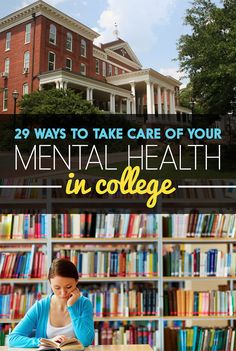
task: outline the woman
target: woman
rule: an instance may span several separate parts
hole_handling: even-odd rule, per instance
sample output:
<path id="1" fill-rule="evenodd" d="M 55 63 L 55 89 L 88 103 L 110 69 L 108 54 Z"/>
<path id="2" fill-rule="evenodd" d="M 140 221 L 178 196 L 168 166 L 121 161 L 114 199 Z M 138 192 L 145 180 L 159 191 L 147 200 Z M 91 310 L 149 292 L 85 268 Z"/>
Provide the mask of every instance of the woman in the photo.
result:
<path id="1" fill-rule="evenodd" d="M 73 263 L 64 259 L 55 259 L 52 264 L 49 270 L 48 277 L 53 293 L 45 298 L 35 303 L 9 336 L 9 347 L 15 347 L 30 348 L 40 346 L 40 338 L 48 338 L 61 343 L 69 337 L 76 337 L 85 346 L 91 345 L 94 337 L 93 308 L 91 302 L 85 297 L 81 295 L 77 287 L 78 275 L 77 269 Z"/>

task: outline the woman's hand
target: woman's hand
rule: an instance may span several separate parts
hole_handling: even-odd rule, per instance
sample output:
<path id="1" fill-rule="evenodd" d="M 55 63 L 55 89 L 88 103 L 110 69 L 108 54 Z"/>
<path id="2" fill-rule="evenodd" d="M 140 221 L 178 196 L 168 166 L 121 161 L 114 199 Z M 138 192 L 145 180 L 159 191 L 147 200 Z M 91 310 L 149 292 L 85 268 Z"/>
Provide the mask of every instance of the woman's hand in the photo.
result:
<path id="1" fill-rule="evenodd" d="M 67 301 L 67 306 L 69 307 L 73 305 L 79 298 L 81 294 L 79 289 L 77 288 L 76 288 L 71 292 L 70 297 Z"/>
<path id="2" fill-rule="evenodd" d="M 56 342 L 61 343 L 68 339 L 65 335 L 59 335 L 51 339 L 52 341 Z"/>

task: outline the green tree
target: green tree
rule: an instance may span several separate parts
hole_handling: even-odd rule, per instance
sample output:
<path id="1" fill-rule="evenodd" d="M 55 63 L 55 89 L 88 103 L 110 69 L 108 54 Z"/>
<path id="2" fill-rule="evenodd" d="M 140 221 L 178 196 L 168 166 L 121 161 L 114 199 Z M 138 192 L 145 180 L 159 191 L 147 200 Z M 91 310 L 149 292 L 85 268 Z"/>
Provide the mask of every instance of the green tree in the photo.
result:
<path id="1" fill-rule="evenodd" d="M 194 0 L 191 8 L 187 10 L 185 24 L 190 26 L 192 30 L 192 34 L 182 35 L 178 43 L 179 58 L 181 66 L 181 70 L 186 72 L 189 76 L 193 89 L 193 95 L 201 105 L 204 113 L 226 113 L 231 109 L 230 102 L 234 96 L 233 88 L 236 86 L 236 22 L 236 0 L 223 0 L 221 6 L 217 6 L 212 0 Z"/>
<path id="2" fill-rule="evenodd" d="M 56 89 L 47 90 L 35 91 L 28 95 L 23 96 L 22 100 L 18 103 L 22 114 L 35 114 L 33 115 L 42 114 L 72 114 L 70 115 L 79 114 L 98 114 L 102 112 L 86 100 L 82 99 L 81 94 L 75 93 L 73 90 L 67 89 L 68 90 Z"/>
<path id="3" fill-rule="evenodd" d="M 189 109 L 192 109 L 191 103 L 190 103 L 193 98 L 193 88 L 191 83 L 189 83 L 185 88 L 181 89 L 179 96 L 180 101 L 180 105 Z M 194 114 L 202 114 L 203 112 L 203 110 L 197 100 L 194 99 Z"/>

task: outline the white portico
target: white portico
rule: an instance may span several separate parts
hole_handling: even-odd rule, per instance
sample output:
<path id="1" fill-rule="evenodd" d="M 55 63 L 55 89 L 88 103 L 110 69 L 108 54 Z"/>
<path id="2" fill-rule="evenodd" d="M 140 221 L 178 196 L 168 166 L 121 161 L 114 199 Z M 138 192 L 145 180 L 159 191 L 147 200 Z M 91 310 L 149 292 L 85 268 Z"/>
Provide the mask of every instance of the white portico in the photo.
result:
<path id="1" fill-rule="evenodd" d="M 175 114 L 176 112 L 176 92 L 178 92 L 181 83 L 173 78 L 168 76 L 165 76 L 152 69 L 144 69 L 137 71 L 123 74 L 115 76 L 107 77 L 107 82 L 118 87 L 128 90 L 130 89 L 132 97 L 131 112 L 133 114 L 146 112 L 148 115 Z M 144 106 L 146 106 L 146 111 L 144 111 Z"/>
<path id="2" fill-rule="evenodd" d="M 53 86 L 59 89 L 64 89 L 71 88 L 83 94 L 83 97 L 101 109 L 111 113 L 142 114 L 147 114 L 149 122 L 156 121 L 155 115 L 174 115 L 177 113 L 182 114 L 182 111 L 178 105 L 178 93 L 181 83 L 173 78 L 161 74 L 152 69 L 145 69 L 118 75 L 114 76 L 106 77 L 107 82 L 101 81 L 79 74 L 62 69 L 44 73 L 39 76 L 40 85 L 40 89 L 49 86 Z"/>
<path id="3" fill-rule="evenodd" d="M 100 108 L 111 113 L 123 113 L 130 114 L 131 112 L 132 97 L 130 89 L 129 90 L 104 82 L 84 76 L 83 75 L 61 69 L 44 73 L 39 76 L 40 86 L 39 84 L 39 89 L 43 89 L 52 86 L 58 89 L 65 89 L 70 88 L 81 93 L 85 99 L 93 103 Z"/>

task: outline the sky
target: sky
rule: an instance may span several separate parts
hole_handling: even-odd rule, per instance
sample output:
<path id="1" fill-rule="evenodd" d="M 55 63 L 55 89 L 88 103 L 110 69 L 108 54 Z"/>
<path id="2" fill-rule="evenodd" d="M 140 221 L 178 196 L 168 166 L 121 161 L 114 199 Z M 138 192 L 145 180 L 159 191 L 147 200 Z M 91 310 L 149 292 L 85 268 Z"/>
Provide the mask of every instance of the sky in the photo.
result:
<path id="1" fill-rule="evenodd" d="M 176 46 L 177 42 L 181 35 L 191 32 L 189 27 L 183 25 L 185 13 L 187 8 L 191 7 L 191 2 L 188 0 L 43 0 L 98 32 L 101 36 L 96 40 L 96 44 L 105 42 L 115 40 L 114 30 L 116 22 L 120 38 L 128 42 L 144 68 L 152 68 L 165 75 L 170 75 L 177 79 L 183 78 L 183 73 L 178 72 L 179 66 L 177 59 L 178 54 Z M 0 0 L 0 18 L 1 18 L 31 3 L 35 2 L 35 0 L 9 0 L 6 7 L 4 0 Z M 186 79 L 182 79 L 184 86 L 186 83 Z"/>

